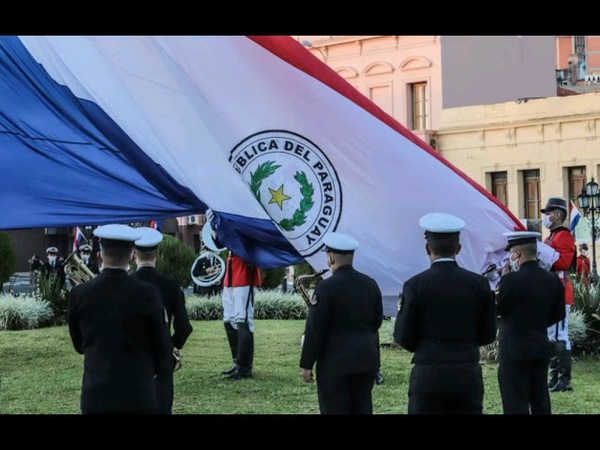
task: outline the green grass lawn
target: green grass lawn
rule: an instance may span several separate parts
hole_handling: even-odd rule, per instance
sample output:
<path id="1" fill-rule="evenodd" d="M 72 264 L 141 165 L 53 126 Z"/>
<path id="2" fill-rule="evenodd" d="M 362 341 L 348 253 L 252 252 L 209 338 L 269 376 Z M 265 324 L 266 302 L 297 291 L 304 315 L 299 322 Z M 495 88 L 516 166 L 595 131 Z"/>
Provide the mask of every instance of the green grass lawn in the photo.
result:
<path id="1" fill-rule="evenodd" d="M 254 379 L 234 381 L 221 379 L 220 372 L 232 365 L 222 321 L 193 321 L 194 330 L 184 349 L 184 367 L 175 374 L 174 414 L 318 414 L 316 386 L 302 383 L 299 366 L 300 342 L 305 320 L 263 320 L 256 323 L 255 344 Z M 65 326 L 25 331 L 0 331 L 0 414 L 78 414 L 83 357 L 74 352 Z M 385 384 L 374 387 L 374 414 L 406 414 L 407 393 L 411 354 L 403 350 L 383 347 L 382 352 L 382 371 L 385 377 Z M 573 392 L 551 394 L 554 414 L 597 414 L 600 410 L 600 361 L 584 358 L 573 363 Z M 492 363 L 483 365 L 486 389 L 484 407 L 485 414 L 502 414 L 496 375 L 497 365 Z M 389 342 L 388 331 L 382 328 L 382 342 Z"/>

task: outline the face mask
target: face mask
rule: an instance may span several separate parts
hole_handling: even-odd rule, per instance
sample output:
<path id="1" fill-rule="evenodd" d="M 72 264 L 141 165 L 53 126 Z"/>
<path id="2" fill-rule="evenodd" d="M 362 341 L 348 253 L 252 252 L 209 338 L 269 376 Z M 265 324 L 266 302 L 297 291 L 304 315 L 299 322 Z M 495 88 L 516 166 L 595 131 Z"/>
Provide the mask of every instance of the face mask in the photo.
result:
<path id="1" fill-rule="evenodd" d="M 50 263 L 54 263 L 56 260 L 56 256 L 50 256 L 49 255 L 48 260 Z"/>
<path id="2" fill-rule="evenodd" d="M 511 254 L 510 263 L 512 271 L 518 271 L 520 267 L 518 262 L 518 258 L 514 260 L 512 258 L 513 254 Z"/>
<path id="3" fill-rule="evenodd" d="M 581 250 L 580 252 L 582 256 L 587 256 L 588 252 L 587 250 Z"/>
<path id="4" fill-rule="evenodd" d="M 90 256 L 86 254 L 82 254 L 82 260 L 84 263 L 88 263 L 90 258 Z"/>
<path id="5" fill-rule="evenodd" d="M 552 222 L 549 215 L 544 215 L 543 219 L 543 223 L 544 227 L 548 229 L 551 227 L 552 223 Z"/>

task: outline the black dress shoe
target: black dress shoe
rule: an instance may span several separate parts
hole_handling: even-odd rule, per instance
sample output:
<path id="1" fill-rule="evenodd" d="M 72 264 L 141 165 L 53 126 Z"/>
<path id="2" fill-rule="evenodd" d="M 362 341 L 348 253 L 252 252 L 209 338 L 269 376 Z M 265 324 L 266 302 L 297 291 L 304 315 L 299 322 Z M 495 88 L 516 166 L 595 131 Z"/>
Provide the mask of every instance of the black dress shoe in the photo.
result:
<path id="1" fill-rule="evenodd" d="M 252 378 L 252 372 L 251 370 L 243 369 L 239 367 L 237 367 L 235 371 L 234 370 L 231 374 L 225 375 L 224 374 L 224 378 L 235 380 Z"/>
<path id="2" fill-rule="evenodd" d="M 567 383 L 559 381 L 556 385 L 549 389 L 550 392 L 563 392 L 572 391 L 573 389 L 571 383 Z"/>
<path id="3" fill-rule="evenodd" d="M 385 380 L 384 377 L 381 372 L 378 372 L 375 377 L 375 383 L 376 385 L 380 385 L 384 383 Z"/>
<path id="4" fill-rule="evenodd" d="M 238 367 L 236 364 L 229 369 L 221 372 L 221 375 L 225 376 L 230 375 L 236 371 Z"/>

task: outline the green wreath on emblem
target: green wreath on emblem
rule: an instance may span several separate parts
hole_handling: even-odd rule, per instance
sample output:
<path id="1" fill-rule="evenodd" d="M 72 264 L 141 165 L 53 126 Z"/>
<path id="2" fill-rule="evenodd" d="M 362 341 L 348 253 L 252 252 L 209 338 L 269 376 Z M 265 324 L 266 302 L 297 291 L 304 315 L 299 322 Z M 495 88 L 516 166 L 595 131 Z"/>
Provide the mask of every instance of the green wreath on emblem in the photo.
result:
<path id="1" fill-rule="evenodd" d="M 278 224 L 284 231 L 293 231 L 296 227 L 306 223 L 306 213 L 310 211 L 314 205 L 313 197 L 314 193 L 313 185 L 309 182 L 305 172 L 298 171 L 293 178 L 299 183 L 302 196 L 299 207 L 294 212 L 291 218 L 284 218 Z M 255 197 L 262 206 L 260 193 L 260 189 L 263 180 L 274 174 L 281 165 L 277 165 L 272 161 L 268 161 L 267 163 L 259 164 L 255 172 L 250 172 L 251 178 L 249 185 Z"/>

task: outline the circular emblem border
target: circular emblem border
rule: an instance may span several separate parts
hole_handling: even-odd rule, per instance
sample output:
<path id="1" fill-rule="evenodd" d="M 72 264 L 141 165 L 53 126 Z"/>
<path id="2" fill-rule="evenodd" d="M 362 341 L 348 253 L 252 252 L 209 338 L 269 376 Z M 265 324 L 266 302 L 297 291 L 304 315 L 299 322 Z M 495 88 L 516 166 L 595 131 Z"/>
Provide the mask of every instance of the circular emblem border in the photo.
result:
<path id="1" fill-rule="evenodd" d="M 294 138 L 293 140 L 300 140 L 310 145 L 310 151 L 315 153 L 316 156 L 327 165 L 327 171 L 330 175 L 335 186 L 336 195 L 338 198 L 333 200 L 335 205 L 331 223 L 315 242 L 303 249 L 297 249 L 302 256 L 312 256 L 323 248 L 322 240 L 323 236 L 326 232 L 336 230 L 340 220 L 343 206 L 343 195 L 341 183 L 336 169 L 327 156 L 314 142 L 302 135 L 288 130 L 275 129 L 273 130 L 264 130 L 248 136 L 235 145 L 230 154 L 229 161 L 232 165 L 240 174 L 246 183 L 247 181 L 244 175 L 246 168 L 240 168 L 236 161 L 236 156 L 240 154 L 244 149 L 248 148 L 248 143 L 252 141 L 260 141 L 263 135 L 266 141 L 268 138 L 275 139 L 284 139 L 288 136 Z M 306 236 L 311 229 L 307 227 L 307 231 L 300 236 Z M 284 236 L 285 232 L 278 226 Z M 268 213 L 265 207 L 265 212 L 271 217 Z M 311 168 L 314 174 L 317 173 Z M 306 167 L 311 167 L 307 163 Z"/>

